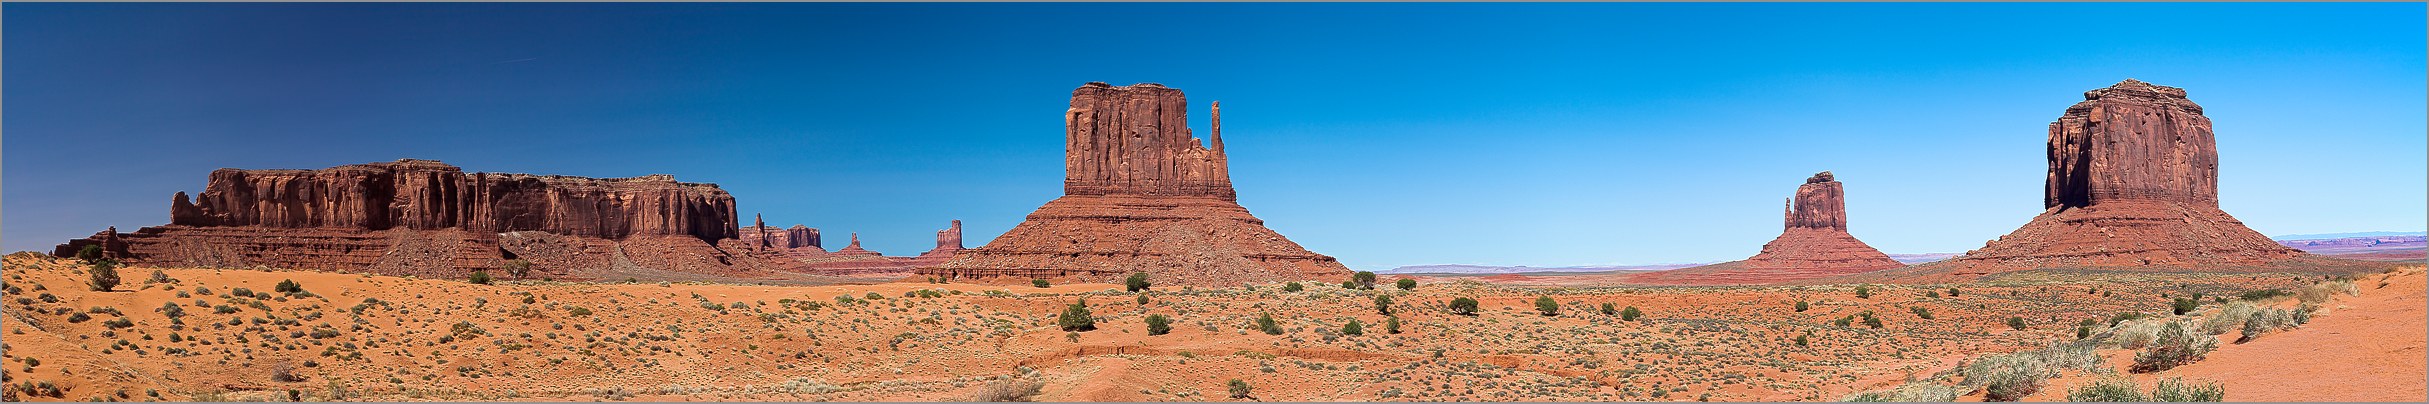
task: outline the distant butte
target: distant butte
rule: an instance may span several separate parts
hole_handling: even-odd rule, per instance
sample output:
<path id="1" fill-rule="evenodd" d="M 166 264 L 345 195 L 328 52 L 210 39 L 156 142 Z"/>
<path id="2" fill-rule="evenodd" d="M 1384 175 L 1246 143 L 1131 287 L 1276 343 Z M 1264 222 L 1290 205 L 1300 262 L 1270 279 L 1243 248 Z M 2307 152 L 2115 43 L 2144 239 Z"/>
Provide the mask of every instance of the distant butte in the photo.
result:
<path id="1" fill-rule="evenodd" d="M 920 269 L 921 274 L 958 278 L 1060 279 L 1111 283 L 1133 272 L 1147 272 L 1158 285 L 1233 286 L 1245 283 L 1285 280 L 1346 278 L 1350 271 L 1332 257 L 1311 252 L 1268 228 L 1238 203 L 1230 180 L 1217 103 L 1211 142 L 1202 145 L 1187 125 L 1187 102 L 1181 91 L 1152 83 L 1124 86 L 1089 83 L 1074 90 L 1066 117 L 1066 164 L 1065 195 L 1042 206 L 1016 227 L 984 246 L 962 251 L 959 256 L 936 267 Z"/>
<path id="2" fill-rule="evenodd" d="M 1784 232 L 1763 247 L 1760 253 L 1748 259 L 1705 266 L 1645 273 L 1628 278 L 1629 283 L 1678 284 L 1762 284 L 1820 278 L 1898 268 L 1904 265 L 1848 234 L 1842 184 L 1828 170 L 1809 177 L 1799 188 L 1784 211 Z"/>

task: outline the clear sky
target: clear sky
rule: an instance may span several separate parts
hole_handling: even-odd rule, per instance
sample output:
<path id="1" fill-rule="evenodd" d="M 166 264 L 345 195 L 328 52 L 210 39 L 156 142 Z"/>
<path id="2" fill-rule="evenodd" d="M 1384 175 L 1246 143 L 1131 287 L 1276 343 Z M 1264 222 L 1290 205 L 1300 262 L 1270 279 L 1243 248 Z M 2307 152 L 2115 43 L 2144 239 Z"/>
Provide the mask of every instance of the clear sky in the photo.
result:
<path id="1" fill-rule="evenodd" d="M 37 250 L 114 225 L 123 230 L 165 223 L 172 193 L 199 191 L 213 168 L 314 168 L 406 158 L 438 159 L 472 170 L 614 177 L 664 173 L 729 189 L 743 213 L 821 228 L 836 249 L 854 231 L 874 250 L 903 256 L 925 250 L 950 219 L 964 219 L 972 247 L 1001 233 L 1060 192 L 1063 112 L 1071 89 L 1085 82 L 1158 82 L 1186 91 L 1202 137 L 1208 101 L 1224 100 L 1232 176 L 1244 205 L 1290 239 L 1361 269 L 1446 263 L 1546 266 L 1721 261 L 1748 257 L 1779 232 L 1781 203 L 1808 174 L 1830 169 L 1846 184 L 1852 233 L 1887 253 L 1963 252 L 2016 227 L 2041 211 L 2047 125 L 2087 91 L 2130 78 L 2185 88 L 2214 121 L 2221 157 L 2223 207 L 2265 235 L 2423 229 L 2429 207 L 2424 4 L 40 4 L 0 5 L 5 147 L 5 250 Z"/>

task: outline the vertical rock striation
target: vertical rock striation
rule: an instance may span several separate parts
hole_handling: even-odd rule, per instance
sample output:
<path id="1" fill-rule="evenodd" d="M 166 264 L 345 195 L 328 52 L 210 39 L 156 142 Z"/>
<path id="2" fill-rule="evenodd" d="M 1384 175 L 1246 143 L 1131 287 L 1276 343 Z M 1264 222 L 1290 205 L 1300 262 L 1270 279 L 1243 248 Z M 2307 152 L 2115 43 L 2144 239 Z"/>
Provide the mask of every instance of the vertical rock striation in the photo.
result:
<path id="1" fill-rule="evenodd" d="M 583 271 L 610 270 L 612 266 L 722 274 L 751 270 L 752 265 L 737 262 L 715 245 L 735 240 L 739 234 L 732 196 L 712 184 L 681 183 L 666 175 L 605 179 L 547 175 L 470 173 L 437 161 L 407 159 L 391 162 L 349 165 L 315 170 L 215 170 L 197 198 L 177 192 L 171 206 L 171 224 L 123 234 L 110 231 L 60 246 L 63 251 L 94 243 L 107 246 L 130 263 L 201 266 L 257 266 L 454 277 L 473 270 L 495 269 L 508 258 L 532 261 L 541 275 L 559 278 L 585 278 Z"/>
<path id="2" fill-rule="evenodd" d="M 1348 274 L 1347 268 L 1328 256 L 1313 253 L 1274 232 L 1234 201 L 1217 110 L 1215 131 L 1206 145 L 1192 135 L 1186 120 L 1187 102 L 1180 91 L 1151 83 L 1123 86 L 1089 83 L 1074 90 L 1066 117 L 1066 166 L 1065 195 L 1042 206 L 1019 225 L 984 246 L 963 251 L 947 263 L 919 270 L 924 275 L 963 278 L 1040 278 L 1110 282 L 1133 272 L 1148 272 L 1157 284 L 1215 286 L 1279 280 L 1339 278 Z"/>

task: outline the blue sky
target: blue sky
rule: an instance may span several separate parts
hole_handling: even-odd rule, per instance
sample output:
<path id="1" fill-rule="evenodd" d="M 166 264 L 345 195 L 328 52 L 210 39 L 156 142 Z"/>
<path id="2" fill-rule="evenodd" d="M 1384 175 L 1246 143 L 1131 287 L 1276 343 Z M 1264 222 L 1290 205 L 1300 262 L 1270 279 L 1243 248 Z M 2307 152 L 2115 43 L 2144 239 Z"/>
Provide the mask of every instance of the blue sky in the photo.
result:
<path id="1" fill-rule="evenodd" d="M 1846 184 L 1852 233 L 1886 252 L 1962 252 L 2015 228 L 2040 211 L 2047 125 L 2087 91 L 2130 78 L 2186 88 L 2216 124 L 2224 208 L 2264 234 L 2424 229 L 2429 159 L 2423 4 L 207 4 L 6 4 L 1 6 L 5 206 L 5 250 L 36 250 L 113 225 L 124 230 L 165 223 L 172 193 L 199 191 L 212 168 L 312 168 L 404 158 L 439 159 L 471 170 L 617 177 L 662 173 L 731 190 L 741 211 L 821 228 L 839 248 L 845 233 L 860 232 L 868 248 L 895 255 L 922 252 L 948 220 L 964 219 L 973 247 L 1001 233 L 1060 192 L 1063 111 L 1071 89 L 1085 82 L 1158 82 L 1187 91 L 1200 134 L 1208 101 L 1225 101 L 1227 142 L 1241 203 L 1291 239 L 1362 270 L 1438 262 L 1539 266 L 1720 261 L 1746 257 L 1779 232 L 1781 203 L 1808 174 L 1830 169 Z"/>

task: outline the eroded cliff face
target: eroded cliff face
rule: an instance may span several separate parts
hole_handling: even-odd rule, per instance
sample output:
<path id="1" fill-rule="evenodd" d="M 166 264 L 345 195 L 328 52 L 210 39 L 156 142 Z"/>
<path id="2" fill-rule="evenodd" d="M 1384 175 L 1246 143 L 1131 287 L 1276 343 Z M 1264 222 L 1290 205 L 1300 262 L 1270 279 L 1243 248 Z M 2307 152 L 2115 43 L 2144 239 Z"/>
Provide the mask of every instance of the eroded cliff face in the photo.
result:
<path id="1" fill-rule="evenodd" d="M 215 170 L 198 198 L 179 192 L 171 202 L 171 224 L 125 233 L 109 231 L 61 245 L 58 252 L 71 254 L 85 244 L 103 245 L 129 263 L 198 266 L 260 266 L 453 278 L 475 270 L 499 270 L 508 259 L 532 261 L 535 278 L 582 279 L 617 270 L 656 270 L 731 275 L 766 269 L 761 265 L 729 254 L 717 245 L 732 244 L 738 233 L 732 196 L 712 184 L 681 183 L 666 175 L 605 179 L 547 175 L 471 173 L 437 161 L 410 159 L 309 170 Z"/>
<path id="2" fill-rule="evenodd" d="M 606 179 L 518 174 L 464 173 L 458 168 L 435 161 L 406 159 L 395 162 L 351 165 L 317 170 L 256 170 L 222 169 L 214 171 L 198 201 L 188 202 L 181 191 L 172 207 L 172 224 L 190 226 L 255 226 L 273 228 L 333 228 L 375 230 L 398 228 L 416 230 L 457 229 L 486 233 L 541 231 L 571 236 L 619 239 L 634 235 L 689 235 L 708 242 L 737 237 L 733 196 L 711 184 L 678 183 L 666 175 Z"/>
<path id="3" fill-rule="evenodd" d="M 1041 207 L 1022 223 L 982 247 L 966 250 L 941 265 L 919 269 L 923 275 L 959 278 L 999 278 L 1110 282 L 1134 272 L 1147 272 L 1158 285 L 1234 286 L 1242 283 L 1347 277 L 1349 270 L 1331 257 L 1310 252 L 1266 227 L 1236 202 L 1224 153 L 1218 108 L 1211 143 L 1201 145 L 1186 125 L 1187 102 L 1179 90 L 1153 84 L 1124 86 L 1090 83 L 1075 90 L 1066 117 L 1067 142 L 1065 195 Z"/>
<path id="4" fill-rule="evenodd" d="M 1796 191 L 1785 212 L 1783 233 L 1765 245 L 1757 255 L 1744 260 L 1711 265 L 1642 274 L 1630 278 L 1630 282 L 1662 284 L 1757 284 L 1778 283 L 1854 274 L 1898 268 L 1904 265 L 1848 234 L 1843 187 L 1832 173 L 1825 171 L 1808 178 Z"/>
<path id="5" fill-rule="evenodd" d="M 1921 265 L 1887 275 L 1915 281 L 1956 281 L 1995 273 L 2046 268 L 2107 268 L 2222 271 L 2256 269 L 2298 258 L 2318 258 L 2273 242 L 2220 209 L 2217 198 L 2218 158 L 2214 135 L 2201 107 L 2188 99 L 2183 89 L 2129 80 L 2085 93 L 2085 100 L 2073 105 L 2049 126 L 2048 167 L 2044 212 L 2019 228 L 1955 259 Z"/>

